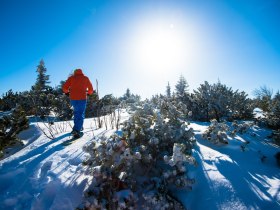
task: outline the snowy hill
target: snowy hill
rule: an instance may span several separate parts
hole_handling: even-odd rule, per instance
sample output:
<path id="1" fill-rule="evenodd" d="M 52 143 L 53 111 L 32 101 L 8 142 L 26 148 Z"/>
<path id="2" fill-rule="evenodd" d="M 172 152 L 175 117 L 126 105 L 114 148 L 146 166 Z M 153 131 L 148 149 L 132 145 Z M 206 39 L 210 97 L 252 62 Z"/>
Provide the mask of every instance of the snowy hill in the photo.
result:
<path id="1" fill-rule="evenodd" d="M 228 145 L 214 145 L 202 138 L 202 134 L 210 124 L 193 122 L 190 126 L 194 129 L 197 141 L 193 153 L 198 163 L 197 167 L 190 167 L 190 174 L 196 181 L 192 191 L 178 191 L 177 196 L 187 209 L 198 210 L 211 209 L 280 209 L 280 171 L 274 156 L 279 147 L 270 143 L 266 137 L 270 131 L 253 126 L 248 133 L 231 138 Z M 71 138 L 69 134 L 70 128 L 63 133 L 57 134 L 55 139 L 51 140 L 46 137 L 37 126 L 41 124 L 32 123 L 29 130 L 22 132 L 20 136 L 24 140 L 25 146 L 18 152 L 0 161 L 0 209 L 8 209 L 63 210 L 76 209 L 83 201 L 83 195 L 91 183 L 92 177 L 87 171 L 87 167 L 82 164 L 86 157 L 83 147 L 94 141 L 98 141 L 102 135 L 110 136 L 115 130 L 96 129 L 92 119 L 86 119 L 83 137 L 68 145 L 64 144 Z M 127 119 L 127 114 L 122 117 L 123 120 Z"/>

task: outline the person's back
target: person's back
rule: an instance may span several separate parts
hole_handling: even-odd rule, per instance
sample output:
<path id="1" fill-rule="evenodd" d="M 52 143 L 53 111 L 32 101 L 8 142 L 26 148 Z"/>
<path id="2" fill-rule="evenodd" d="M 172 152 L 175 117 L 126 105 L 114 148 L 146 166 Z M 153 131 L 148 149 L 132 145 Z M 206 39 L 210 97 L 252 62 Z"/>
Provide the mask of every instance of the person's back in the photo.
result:
<path id="1" fill-rule="evenodd" d="M 70 95 L 70 99 L 73 100 L 85 100 L 87 95 L 88 94 L 92 94 L 93 92 L 92 84 L 91 83 L 89 79 L 83 73 L 81 69 L 77 69 L 71 77 L 69 77 L 63 87 L 63 92 L 68 93 L 69 91 Z"/>
<path id="2" fill-rule="evenodd" d="M 70 76 L 67 80 L 63 86 L 63 92 L 66 94 L 70 94 L 71 104 L 73 106 L 74 110 L 74 125 L 73 130 L 72 132 L 75 137 L 79 137 L 80 135 L 80 131 L 81 131 L 83 127 L 83 123 L 85 115 L 86 104 L 87 94 L 91 95 L 93 92 L 93 88 L 89 78 L 84 75 L 81 69 L 77 69 L 74 71 L 74 75 Z"/>

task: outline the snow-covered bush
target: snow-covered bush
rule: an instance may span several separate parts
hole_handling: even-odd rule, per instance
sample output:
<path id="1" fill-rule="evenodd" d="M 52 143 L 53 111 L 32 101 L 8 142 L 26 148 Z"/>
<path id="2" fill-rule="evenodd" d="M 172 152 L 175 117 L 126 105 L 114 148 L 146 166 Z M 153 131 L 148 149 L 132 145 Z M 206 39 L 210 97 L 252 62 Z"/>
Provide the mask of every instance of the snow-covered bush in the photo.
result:
<path id="1" fill-rule="evenodd" d="M 255 116 L 256 120 L 255 121 L 259 126 L 266 127 L 273 129 L 272 134 L 271 136 L 276 144 L 280 144 L 280 94 L 278 91 L 272 99 L 272 93 L 265 87 L 261 87 L 261 90 L 258 90 L 258 98 L 254 100 L 256 101 L 256 105 L 258 105 L 264 109 L 257 108 L 253 111 L 255 111 Z M 265 107 L 264 107 L 260 105 L 264 105 L 265 103 Z"/>
<path id="2" fill-rule="evenodd" d="M 156 109 L 153 105 L 146 103 L 142 108 L 137 110 L 124 124 L 122 131 L 122 135 L 114 135 L 108 138 L 99 139 L 99 142 L 92 144 L 84 149 L 90 154 L 85 164 L 90 165 L 94 180 L 92 187 L 88 194 L 93 196 L 92 200 L 88 199 L 85 205 L 86 209 L 154 209 L 183 209 L 182 205 L 172 196 L 172 191 L 179 188 L 190 189 L 195 179 L 188 177 L 186 165 L 191 164 L 196 164 L 195 160 L 191 155 L 191 150 L 195 140 L 193 130 L 187 127 L 186 123 L 177 118 L 178 114 L 171 104 L 167 104 L 169 107 L 164 115 L 161 113 L 160 109 Z"/>
<path id="3" fill-rule="evenodd" d="M 229 126 L 224 123 L 217 123 L 219 122 L 215 119 L 211 120 L 210 126 L 207 129 L 203 134 L 203 138 L 207 139 L 213 143 L 216 144 L 221 143 L 228 144 L 227 135 L 227 131 L 229 130 Z"/>
<path id="4" fill-rule="evenodd" d="M 233 137 L 238 133 L 240 134 L 244 134 L 244 133 L 248 132 L 248 131 L 251 126 L 251 124 L 247 122 L 241 123 L 236 122 L 238 121 L 233 121 L 231 125 L 232 129 L 229 131 L 229 135 Z"/>
<path id="5" fill-rule="evenodd" d="M 200 85 L 200 87 L 196 90 L 194 90 L 194 94 L 192 94 L 192 101 L 193 99 L 192 107 L 193 115 L 195 119 L 204 121 L 208 121 L 211 119 L 217 119 L 218 122 L 224 119 L 230 120 L 239 119 L 248 119 L 252 118 L 252 113 L 253 109 L 251 101 L 247 98 L 247 94 L 244 92 L 233 91 L 233 90 L 220 82 L 213 84 L 209 84 L 206 80 L 205 83 Z"/>
<path id="6" fill-rule="evenodd" d="M 115 135 L 107 139 L 106 137 L 101 138 L 98 143 L 93 142 L 92 144 L 84 148 L 85 151 L 89 153 L 89 157 L 84 163 L 91 166 L 91 172 L 94 177 L 91 189 L 87 193 L 88 198 L 85 204 L 85 209 L 129 209 L 128 207 L 134 208 L 138 197 L 131 191 L 137 186 L 133 186 L 133 180 L 130 178 L 134 161 L 138 161 L 139 157 L 138 153 L 132 153 L 129 148 L 126 141 Z"/>
<path id="7" fill-rule="evenodd" d="M 280 129 L 280 93 L 278 92 L 275 96 L 271 102 L 269 112 L 267 114 L 267 123 L 269 127 L 275 130 Z"/>
<path id="8" fill-rule="evenodd" d="M 21 141 L 17 138 L 17 134 L 21 131 L 28 128 L 29 127 L 29 123 L 25 113 L 20 106 L 17 106 L 12 112 L 10 115 L 6 115 L 0 118 L 0 158 L 3 154 L 3 149 L 4 149 L 9 146 L 21 143 Z"/>
<path id="9" fill-rule="evenodd" d="M 215 144 L 220 143 L 228 144 L 228 134 L 230 137 L 234 137 L 238 134 L 244 134 L 248 132 L 252 125 L 248 122 L 239 123 L 236 121 L 234 121 L 230 124 L 229 125 L 225 122 L 219 123 L 216 119 L 212 119 L 211 122 L 210 126 L 207 129 L 203 134 L 203 138 L 207 139 Z"/>

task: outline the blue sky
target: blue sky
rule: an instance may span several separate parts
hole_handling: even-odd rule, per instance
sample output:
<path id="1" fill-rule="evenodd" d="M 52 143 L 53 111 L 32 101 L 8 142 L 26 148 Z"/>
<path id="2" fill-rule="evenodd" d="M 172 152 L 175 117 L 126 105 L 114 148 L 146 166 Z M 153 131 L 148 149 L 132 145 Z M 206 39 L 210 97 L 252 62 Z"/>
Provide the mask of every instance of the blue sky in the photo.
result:
<path id="1" fill-rule="evenodd" d="M 36 80 L 36 67 L 43 58 L 52 86 L 58 85 L 61 80 L 65 80 L 74 68 L 82 68 L 84 72 L 92 81 L 94 86 L 98 78 L 100 95 L 111 94 L 118 96 L 123 95 L 128 87 L 132 93 L 140 94 L 144 98 L 159 93 L 165 93 L 168 81 L 173 89 L 181 74 L 188 80 L 190 92 L 205 81 L 212 83 L 219 81 L 236 90 L 245 91 L 250 95 L 255 88 L 265 85 L 276 92 L 279 88 L 280 69 L 280 0 L 199 0 L 195 1 L 189 0 L 76 0 L 0 0 L 0 95 L 10 89 L 17 91 L 29 90 Z"/>

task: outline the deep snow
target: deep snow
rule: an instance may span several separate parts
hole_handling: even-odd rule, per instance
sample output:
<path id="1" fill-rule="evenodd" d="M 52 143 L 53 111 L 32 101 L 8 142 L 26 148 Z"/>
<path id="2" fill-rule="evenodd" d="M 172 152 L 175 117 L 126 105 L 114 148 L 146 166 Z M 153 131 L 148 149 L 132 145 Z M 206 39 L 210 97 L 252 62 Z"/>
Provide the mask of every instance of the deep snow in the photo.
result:
<path id="1" fill-rule="evenodd" d="M 178 191 L 177 195 L 187 209 L 195 210 L 234 209 L 280 209 L 280 171 L 273 154 L 280 150 L 278 146 L 271 144 L 267 138 L 269 131 L 255 126 L 248 133 L 231 138 L 228 145 L 214 145 L 202 138 L 202 133 L 209 124 L 193 122 L 190 126 L 194 128 L 197 141 L 193 154 L 198 163 L 197 167 L 189 166 L 189 174 L 197 180 L 192 191 Z M 93 119 L 86 119 L 83 137 L 66 146 L 62 144 L 71 138 L 69 134 L 70 126 L 67 132 L 57 134 L 56 138 L 52 140 L 46 138 L 37 126 L 41 124 L 32 123 L 29 129 L 20 134 L 26 145 L 18 152 L 0 161 L 0 209 L 4 209 L 65 210 L 74 209 L 82 203 L 84 193 L 91 182 L 92 177 L 88 174 L 87 169 L 82 163 L 87 154 L 82 150 L 83 146 L 98 139 L 103 135 L 110 136 L 115 130 L 95 129 Z M 241 151 L 241 145 L 245 145 L 245 151 Z M 123 113 L 123 120 L 127 118 L 127 114 Z M 245 144 L 246 140 L 251 143 Z"/>

